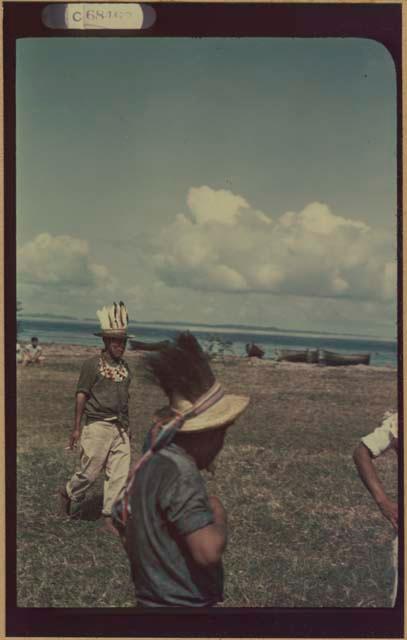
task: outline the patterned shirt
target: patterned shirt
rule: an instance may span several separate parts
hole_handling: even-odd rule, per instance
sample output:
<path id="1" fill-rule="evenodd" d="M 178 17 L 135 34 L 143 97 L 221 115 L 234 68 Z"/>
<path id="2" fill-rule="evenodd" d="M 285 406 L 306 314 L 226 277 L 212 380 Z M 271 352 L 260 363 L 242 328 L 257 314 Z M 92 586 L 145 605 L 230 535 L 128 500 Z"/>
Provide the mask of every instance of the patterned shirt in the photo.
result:
<path id="1" fill-rule="evenodd" d="M 129 386 L 132 378 L 127 364 L 123 359 L 117 363 L 103 351 L 101 355 L 94 356 L 83 363 L 76 391 L 87 394 L 87 399 L 84 411 L 87 423 L 102 420 L 112 421 L 116 420 L 120 422 L 124 428 L 128 428 L 129 420 L 128 414 Z"/>

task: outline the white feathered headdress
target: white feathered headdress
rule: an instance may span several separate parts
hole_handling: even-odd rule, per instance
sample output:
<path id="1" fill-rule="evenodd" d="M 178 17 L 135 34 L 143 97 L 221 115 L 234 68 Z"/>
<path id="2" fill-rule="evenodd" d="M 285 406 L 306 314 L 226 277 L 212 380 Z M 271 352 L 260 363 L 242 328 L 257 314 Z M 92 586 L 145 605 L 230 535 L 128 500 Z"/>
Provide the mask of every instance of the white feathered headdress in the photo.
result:
<path id="1" fill-rule="evenodd" d="M 123 338 L 132 337 L 127 334 L 128 322 L 129 319 L 127 309 L 124 303 L 121 300 L 118 305 L 115 301 L 112 306 L 108 307 L 104 306 L 102 309 L 97 311 L 97 316 L 99 320 L 101 328 L 101 331 L 95 334 L 95 335 L 103 337 L 121 337 Z"/>

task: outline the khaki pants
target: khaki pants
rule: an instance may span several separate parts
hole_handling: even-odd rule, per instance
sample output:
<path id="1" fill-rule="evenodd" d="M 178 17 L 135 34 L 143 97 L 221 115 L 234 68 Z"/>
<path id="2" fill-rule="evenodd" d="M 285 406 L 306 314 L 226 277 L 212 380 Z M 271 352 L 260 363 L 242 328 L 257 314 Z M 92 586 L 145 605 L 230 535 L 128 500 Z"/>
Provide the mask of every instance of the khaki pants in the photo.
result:
<path id="1" fill-rule="evenodd" d="M 66 488 L 67 493 L 73 502 L 81 502 L 85 497 L 86 492 L 96 479 L 103 469 L 105 472 L 103 507 L 102 513 L 106 516 L 111 516 L 113 502 L 121 497 L 125 488 L 130 465 L 130 447 L 129 438 L 126 432 L 114 425 L 101 421 L 84 425 L 80 442 L 81 449 L 80 458 L 80 468 L 67 483 Z"/>

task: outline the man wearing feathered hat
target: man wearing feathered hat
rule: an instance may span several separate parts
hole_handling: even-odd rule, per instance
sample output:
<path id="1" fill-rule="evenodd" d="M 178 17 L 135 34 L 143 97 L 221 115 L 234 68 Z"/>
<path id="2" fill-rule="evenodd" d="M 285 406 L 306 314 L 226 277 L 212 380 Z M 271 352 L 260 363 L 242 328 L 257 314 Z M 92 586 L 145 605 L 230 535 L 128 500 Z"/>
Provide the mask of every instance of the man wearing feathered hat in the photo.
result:
<path id="1" fill-rule="evenodd" d="M 245 410 L 249 401 L 248 397 L 225 394 L 221 386 L 215 379 L 207 358 L 194 336 L 187 332 L 179 335 L 174 344 L 145 358 L 147 369 L 168 397 L 169 405 L 156 414 L 156 419 L 149 433 L 143 456 L 132 468 L 124 497 L 113 506 L 114 520 L 122 534 L 130 562 L 138 606 L 145 607 L 177 606 L 192 607 L 212 606 L 223 599 L 223 571 L 221 558 L 226 545 L 226 514 L 221 502 L 216 496 L 208 497 L 200 470 L 209 468 L 222 448 L 227 430 Z"/>
<path id="2" fill-rule="evenodd" d="M 74 427 L 69 440 L 69 449 L 75 449 L 80 440 L 80 467 L 63 488 L 59 490 L 63 511 L 72 518 L 80 517 L 81 505 L 89 488 L 103 469 L 105 476 L 103 502 L 104 531 L 117 534 L 117 529 L 113 526 L 111 512 L 113 503 L 124 491 L 130 465 L 130 448 L 128 431 L 129 421 L 128 410 L 129 388 L 131 377 L 127 363 L 123 359 L 127 338 L 128 315 L 124 302 L 97 311 L 102 331 L 94 334 L 103 338 L 104 348 L 100 354 L 86 360 L 82 367 L 76 391 L 75 416 Z M 81 425 L 83 416 L 85 423 L 81 433 Z"/>

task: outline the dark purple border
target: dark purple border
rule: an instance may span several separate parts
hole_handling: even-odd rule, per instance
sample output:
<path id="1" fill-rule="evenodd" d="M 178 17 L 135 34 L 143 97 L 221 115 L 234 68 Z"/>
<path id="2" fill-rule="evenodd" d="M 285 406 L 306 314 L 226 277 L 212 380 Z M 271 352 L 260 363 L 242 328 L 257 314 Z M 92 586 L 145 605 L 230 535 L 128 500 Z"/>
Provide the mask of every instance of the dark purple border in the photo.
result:
<path id="1" fill-rule="evenodd" d="M 396 609 L 212 609 L 207 611 L 163 610 L 153 615 L 143 610 L 115 609 L 49 609 L 17 608 L 16 603 L 16 524 L 15 520 L 16 456 L 16 372 L 15 368 L 16 304 L 15 270 L 16 256 L 15 182 L 16 178 L 15 149 L 15 47 L 17 37 L 95 37 L 112 36 L 112 32 L 100 31 L 94 32 L 50 30 L 41 24 L 41 12 L 49 3 L 12 2 L 4 4 L 4 24 L 5 170 L 5 337 L 6 372 L 5 379 L 6 403 L 6 551 L 7 557 L 6 590 L 6 635 L 38 637 L 60 636 L 119 637 L 200 637 L 369 638 L 404 638 L 404 587 L 402 579 Z M 398 320 L 399 356 L 399 417 L 403 415 L 402 371 L 403 367 L 402 339 L 402 160 L 401 99 L 401 4 L 240 4 L 150 3 L 156 9 L 157 21 L 151 29 L 134 33 L 115 31 L 114 36 L 129 37 L 203 37 L 207 36 L 252 37 L 359 37 L 375 39 L 387 47 L 394 59 L 397 75 L 398 140 L 398 266 L 399 288 Z M 403 531 L 400 540 L 401 553 L 400 568 L 404 567 L 403 546 Z M 399 487 L 403 481 L 403 460 L 399 465 Z"/>

